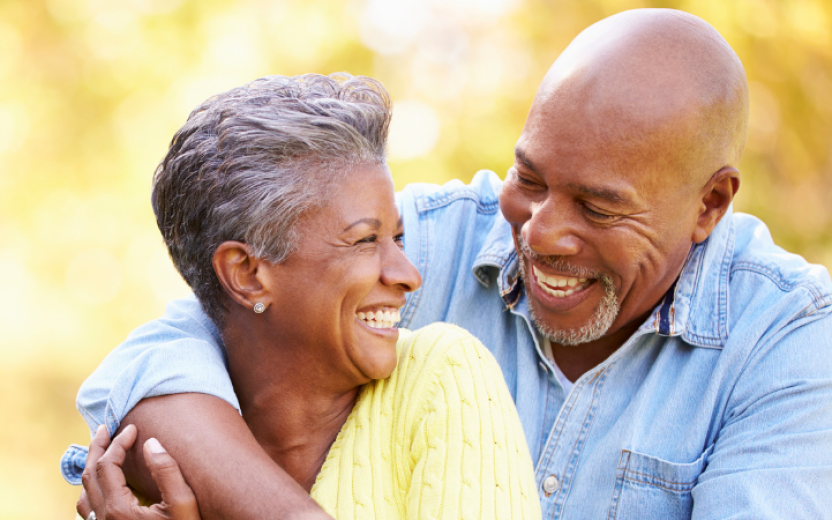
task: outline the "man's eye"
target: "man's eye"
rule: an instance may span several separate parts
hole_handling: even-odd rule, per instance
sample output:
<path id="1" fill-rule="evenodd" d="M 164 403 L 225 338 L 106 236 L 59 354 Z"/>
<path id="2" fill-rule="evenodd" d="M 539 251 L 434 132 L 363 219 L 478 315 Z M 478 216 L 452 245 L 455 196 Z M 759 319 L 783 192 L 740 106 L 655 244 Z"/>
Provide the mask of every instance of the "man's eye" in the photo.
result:
<path id="1" fill-rule="evenodd" d="M 618 218 L 618 215 L 611 215 L 598 212 L 585 205 L 584 208 L 589 217 L 595 220 L 604 222 L 608 222 Z"/>
<path id="2" fill-rule="evenodd" d="M 374 234 L 367 237 L 361 239 L 356 242 L 356 244 L 358 244 L 373 243 L 377 241 L 377 235 Z"/>
<path id="3" fill-rule="evenodd" d="M 509 174 L 513 176 L 518 184 L 526 188 L 535 189 L 540 189 L 544 187 L 541 184 L 521 175 L 514 167 L 509 170 Z"/>

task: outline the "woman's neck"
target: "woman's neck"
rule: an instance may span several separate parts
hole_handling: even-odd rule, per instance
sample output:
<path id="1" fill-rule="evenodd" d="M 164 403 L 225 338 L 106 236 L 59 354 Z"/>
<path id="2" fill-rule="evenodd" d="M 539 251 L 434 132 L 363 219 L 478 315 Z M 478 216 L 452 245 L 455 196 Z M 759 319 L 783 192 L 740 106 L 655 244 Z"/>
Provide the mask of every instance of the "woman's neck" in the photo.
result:
<path id="1" fill-rule="evenodd" d="M 258 442 L 275 462 L 309 492 L 332 445 L 354 406 L 360 386 L 337 390 L 327 388 L 325 367 L 310 366 L 310 360 L 298 358 L 297 353 L 303 349 L 282 348 L 259 338 L 257 333 L 247 328 L 245 332 L 230 325 L 223 333 L 223 339 L 228 353 L 229 371 L 244 419 Z"/>

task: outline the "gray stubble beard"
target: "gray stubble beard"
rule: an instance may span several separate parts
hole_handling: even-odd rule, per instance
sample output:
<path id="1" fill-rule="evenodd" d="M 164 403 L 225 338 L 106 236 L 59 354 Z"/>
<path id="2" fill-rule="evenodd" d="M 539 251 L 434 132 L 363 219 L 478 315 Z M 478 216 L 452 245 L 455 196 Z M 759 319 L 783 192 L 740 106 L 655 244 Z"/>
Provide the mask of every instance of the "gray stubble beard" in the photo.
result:
<path id="1" fill-rule="evenodd" d="M 524 282 L 527 296 L 529 300 L 529 310 L 533 321 L 538 331 L 553 343 L 568 346 L 574 346 L 595 341 L 603 337 L 613 324 L 619 312 L 619 304 L 612 279 L 605 273 L 588 270 L 569 265 L 562 257 L 545 257 L 533 252 L 518 233 L 516 237 L 519 250 L 519 265 Z M 598 308 L 590 322 L 573 329 L 557 329 L 542 322 L 535 313 L 530 287 L 534 281 L 526 272 L 525 260 L 526 256 L 574 277 L 585 278 L 591 278 L 602 284 L 604 289 L 604 296 L 601 301 Z"/>

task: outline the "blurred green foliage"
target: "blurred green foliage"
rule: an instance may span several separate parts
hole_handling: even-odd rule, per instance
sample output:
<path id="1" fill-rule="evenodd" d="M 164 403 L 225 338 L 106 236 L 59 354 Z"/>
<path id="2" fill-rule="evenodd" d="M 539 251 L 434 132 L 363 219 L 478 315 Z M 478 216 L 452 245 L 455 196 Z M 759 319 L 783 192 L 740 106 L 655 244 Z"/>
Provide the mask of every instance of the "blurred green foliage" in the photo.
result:
<path id="1" fill-rule="evenodd" d="M 726 37 L 746 66 L 751 88 L 751 126 L 736 210 L 754 213 L 768 223 L 776 242 L 814 262 L 832 265 L 832 212 L 832 4 L 826 0 L 450 0 L 3 0 L 0 4 L 0 339 L 3 357 L 0 374 L 0 520 L 71 518 L 78 489 L 62 482 L 57 461 L 67 443 L 87 441 L 87 429 L 72 405 L 79 383 L 132 328 L 161 314 L 165 301 L 188 292 L 168 262 L 148 204 L 150 177 L 170 138 L 198 101 L 261 75 L 342 71 L 373 76 L 386 84 L 396 102 L 390 164 L 398 187 L 413 181 L 443 182 L 454 177 L 468 181 L 479 168 L 505 173 L 539 80 L 556 56 L 581 29 L 606 16 L 634 7 L 675 7 L 702 16 Z"/>

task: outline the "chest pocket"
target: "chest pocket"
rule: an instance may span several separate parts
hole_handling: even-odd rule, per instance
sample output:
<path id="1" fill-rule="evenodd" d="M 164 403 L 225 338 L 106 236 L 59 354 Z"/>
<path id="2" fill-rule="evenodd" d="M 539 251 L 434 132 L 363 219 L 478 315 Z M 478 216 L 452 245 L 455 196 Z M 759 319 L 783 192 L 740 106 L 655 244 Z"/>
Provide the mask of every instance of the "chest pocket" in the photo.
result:
<path id="1" fill-rule="evenodd" d="M 617 470 L 615 487 L 608 517 L 609 520 L 623 520 L 649 518 L 679 519 L 691 517 L 693 503 L 691 493 L 707 463 L 708 458 L 713 450 L 712 445 L 693 463 L 673 463 L 633 451 L 623 450 Z"/>

